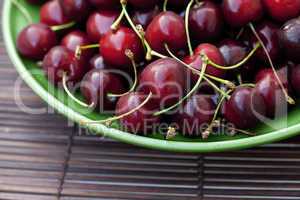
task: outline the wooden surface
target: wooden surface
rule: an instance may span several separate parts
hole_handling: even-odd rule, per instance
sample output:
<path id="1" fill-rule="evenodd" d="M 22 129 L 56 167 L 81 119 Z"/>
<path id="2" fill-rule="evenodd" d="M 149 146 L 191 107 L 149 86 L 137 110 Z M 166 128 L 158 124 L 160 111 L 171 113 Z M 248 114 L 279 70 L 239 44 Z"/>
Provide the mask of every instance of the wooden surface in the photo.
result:
<path id="1" fill-rule="evenodd" d="M 110 139 L 85 136 L 77 136 L 84 133 L 75 126 L 71 126 L 62 116 L 55 114 L 31 115 L 25 114 L 15 103 L 13 90 L 15 81 L 18 76 L 7 56 L 1 35 L 0 40 L 0 199 L 19 200 L 109 200 L 114 199 L 139 200 L 238 200 L 252 199 L 259 200 L 300 200 L 300 137 L 283 142 L 249 150 L 237 152 L 198 155 L 166 153 L 143 149 L 119 143 Z M 21 90 L 21 96 L 24 103 L 31 107 L 48 108 L 24 83 Z"/>

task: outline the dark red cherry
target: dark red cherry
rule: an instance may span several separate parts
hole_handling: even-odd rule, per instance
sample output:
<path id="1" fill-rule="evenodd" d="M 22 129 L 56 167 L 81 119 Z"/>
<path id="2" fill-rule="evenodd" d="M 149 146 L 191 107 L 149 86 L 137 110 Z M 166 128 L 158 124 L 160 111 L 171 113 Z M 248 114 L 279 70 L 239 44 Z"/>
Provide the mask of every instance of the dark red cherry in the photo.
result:
<path id="1" fill-rule="evenodd" d="M 65 15 L 69 19 L 82 22 L 88 15 L 90 10 L 90 6 L 89 1 L 85 0 L 59 0 L 61 6 Z"/>
<path id="2" fill-rule="evenodd" d="M 159 117 L 153 115 L 154 111 L 153 106 L 150 102 L 147 102 L 146 104 L 136 111 L 120 119 L 120 121 L 122 128 L 129 132 L 134 133 L 141 133 L 143 134 L 152 133 L 156 130 L 153 130 L 156 125 L 159 125 Z M 146 99 L 147 97 L 148 96 L 140 92 L 132 92 L 125 96 L 122 96 L 117 103 L 115 116 L 119 116 L 122 115 L 131 111 L 135 109 L 141 105 Z"/>
<path id="3" fill-rule="evenodd" d="M 295 92 L 299 97 L 300 95 L 300 64 L 298 64 L 298 65 L 291 68 L 291 84 Z"/>
<path id="4" fill-rule="evenodd" d="M 263 6 L 261 0 L 224 0 L 222 5 L 224 17 L 228 24 L 234 27 L 241 27 L 251 22 L 259 20 L 262 17 L 263 13 Z"/>
<path id="5" fill-rule="evenodd" d="M 160 109 L 167 106 L 170 106 L 178 102 L 185 93 L 185 67 L 172 58 L 163 58 L 165 59 L 160 59 L 150 64 L 144 69 L 140 75 L 139 88 L 142 91 L 146 94 L 153 93 L 153 104 L 160 105 Z"/>
<path id="6" fill-rule="evenodd" d="M 226 39 L 222 41 L 221 42 L 219 45 L 219 49 L 221 53 L 223 56 L 225 63 L 227 66 L 234 65 L 238 63 L 244 59 L 247 55 L 248 51 L 247 47 L 242 43 L 236 40 L 230 39 Z"/>
<path id="7" fill-rule="evenodd" d="M 47 26 L 52 26 L 65 24 L 68 23 L 68 19 L 66 18 L 64 14 L 61 6 L 58 0 L 52 0 L 50 1 L 49 1 L 42 6 L 40 10 L 40 22 L 49 25 Z"/>
<path id="8" fill-rule="evenodd" d="M 281 29 L 279 33 L 280 42 L 283 48 L 283 50 L 288 58 L 295 62 L 300 62 L 300 18 L 295 18 L 285 23 L 283 27 Z"/>
<path id="9" fill-rule="evenodd" d="M 227 121 L 233 124 L 238 128 L 243 129 L 247 129 L 256 127 L 258 122 L 259 122 L 261 117 L 265 116 L 266 108 L 264 100 L 262 96 L 257 92 L 255 88 L 243 87 L 240 86 L 233 92 L 229 100 L 228 100 L 223 104 L 222 111 L 223 115 Z"/>
<path id="10" fill-rule="evenodd" d="M 20 54 L 28 58 L 37 60 L 42 59 L 45 55 L 51 48 L 57 44 L 57 40 L 55 32 L 51 30 L 52 29 L 48 26 L 40 23 L 36 24 L 32 24 L 23 29 L 19 34 L 17 40 L 17 48 Z"/>
<path id="11" fill-rule="evenodd" d="M 134 7 L 138 9 L 151 9 L 155 7 L 155 5 L 157 5 L 159 1 L 160 0 L 128 0 L 128 4 L 129 3 Z"/>
<path id="12" fill-rule="evenodd" d="M 272 118 L 277 116 L 278 115 L 287 114 L 285 113 L 280 113 L 281 109 L 287 107 L 287 104 L 285 96 L 281 87 L 280 86 L 276 77 L 271 69 L 263 69 L 257 74 L 256 79 L 256 89 L 258 93 L 260 93 L 264 100 L 267 108 L 267 116 Z M 278 75 L 284 86 L 287 91 L 288 91 L 289 87 L 288 78 L 288 69 L 287 67 L 283 67 L 283 68 L 277 71 Z"/>
<path id="13" fill-rule="evenodd" d="M 94 69 L 90 71 L 84 76 L 84 77 L 81 83 L 81 92 L 82 94 L 85 98 L 88 104 L 90 104 L 94 103 L 99 109 L 100 112 L 104 112 L 104 111 L 108 112 L 112 112 L 115 107 L 117 100 L 117 98 L 113 98 L 106 96 L 109 94 L 107 93 L 117 94 L 121 94 L 125 92 L 125 90 L 123 86 L 119 76 L 110 72 L 106 70 L 100 69 Z"/>
<path id="14" fill-rule="evenodd" d="M 160 11 L 158 6 L 157 6 L 152 9 L 134 10 L 133 9 L 132 19 L 135 24 L 141 24 L 145 31 L 146 29 L 155 16 L 159 14 Z"/>
<path id="15" fill-rule="evenodd" d="M 105 63 L 103 57 L 99 54 L 97 54 L 91 58 L 89 62 L 90 66 L 90 69 L 105 69 L 109 68 L 107 64 Z"/>
<path id="16" fill-rule="evenodd" d="M 267 49 L 270 56 L 273 61 L 279 58 L 280 56 L 280 47 L 278 35 L 279 27 L 275 24 L 269 21 L 267 21 L 260 23 L 256 28 L 256 32 L 257 30 L 258 34 L 262 40 Z M 268 62 L 267 56 L 262 48 L 261 48 L 257 50 L 256 55 L 261 61 Z M 254 48 L 258 41 L 257 39 L 253 34 L 251 38 L 252 47 Z"/>
<path id="17" fill-rule="evenodd" d="M 66 47 L 75 54 L 76 50 L 79 46 L 83 46 L 91 44 L 91 42 L 88 37 L 86 33 L 85 33 L 81 31 L 77 30 L 69 33 L 62 39 L 61 44 L 61 45 Z M 93 50 L 89 49 L 86 49 L 82 51 L 80 58 L 85 59 L 90 59 L 90 58 L 93 54 Z"/>
<path id="18" fill-rule="evenodd" d="M 62 81 L 63 73 L 67 73 L 69 83 L 70 82 L 76 82 L 80 81 L 82 77 L 85 70 L 83 65 L 81 65 L 80 61 L 74 57 L 74 53 L 65 47 L 63 46 L 58 46 L 54 47 L 48 52 L 44 58 L 42 66 L 49 80 L 55 84 L 57 84 Z"/>
<path id="19" fill-rule="evenodd" d="M 284 22 L 295 17 L 299 16 L 300 12 L 300 1 L 298 0 L 263 0 L 263 2 L 269 14 L 272 18 L 281 22 Z"/>
<path id="20" fill-rule="evenodd" d="M 189 0 L 179 0 L 181 1 L 177 0 L 168 0 L 168 5 L 177 9 L 182 9 L 186 7 L 189 2 Z"/>
<path id="21" fill-rule="evenodd" d="M 104 9 L 102 8 L 109 9 L 113 9 L 117 8 L 120 3 L 120 0 L 89 0 L 90 3 L 94 6 L 98 8 Z"/>
<path id="22" fill-rule="evenodd" d="M 208 1 L 204 1 L 196 5 L 190 10 L 189 21 L 190 32 L 194 40 L 198 41 L 213 40 L 219 37 L 220 33 L 222 32 L 223 26 L 223 20 L 222 11 L 218 5 L 212 2 Z"/>
<path id="23" fill-rule="evenodd" d="M 125 67 L 131 66 L 131 62 L 129 58 L 126 56 L 125 51 L 129 49 L 134 54 L 134 58 L 136 62 L 138 62 L 142 60 L 144 54 L 144 50 L 141 42 L 139 38 L 132 29 L 126 27 L 122 27 L 115 31 L 110 31 L 102 37 L 99 44 L 100 44 L 100 53 L 103 57 L 105 61 L 109 64 L 123 68 Z"/>
<path id="24" fill-rule="evenodd" d="M 109 31 L 111 26 L 114 22 L 118 16 L 120 14 L 116 11 L 110 10 L 100 10 L 96 12 L 95 12 L 89 16 L 86 26 L 87 33 L 91 41 L 97 43 L 95 42 L 99 42 L 99 41 L 103 36 L 105 34 Z"/>
<path id="25" fill-rule="evenodd" d="M 201 54 L 205 54 L 210 60 L 217 64 L 224 66 L 225 62 L 223 57 L 221 53 L 217 47 L 211 44 L 205 43 L 199 45 L 196 49 L 194 53 L 194 55 L 186 57 L 184 60 L 185 63 L 188 64 L 194 68 L 201 71 L 203 63 L 202 60 L 200 56 Z M 222 78 L 226 76 L 226 71 L 224 70 L 218 69 L 210 65 L 208 65 L 205 72 L 210 75 Z M 192 74 L 192 79 L 194 83 L 198 80 L 199 76 L 195 74 Z"/>
<path id="26" fill-rule="evenodd" d="M 166 53 L 165 46 L 166 43 L 172 51 L 176 52 L 181 49 L 186 47 L 187 40 L 186 39 L 186 35 L 184 22 L 182 18 L 174 12 L 168 11 L 167 12 L 163 12 L 156 16 L 152 21 L 147 28 L 146 33 L 146 38 L 150 45 L 152 49 L 161 53 Z"/>
<path id="27" fill-rule="evenodd" d="M 179 127 L 183 135 L 190 136 L 198 136 L 207 129 L 210 124 L 212 121 L 215 111 L 216 107 L 211 97 L 209 96 L 197 94 L 198 95 L 194 95 L 187 100 L 182 106 L 178 112 L 173 116 L 173 120 Z"/>

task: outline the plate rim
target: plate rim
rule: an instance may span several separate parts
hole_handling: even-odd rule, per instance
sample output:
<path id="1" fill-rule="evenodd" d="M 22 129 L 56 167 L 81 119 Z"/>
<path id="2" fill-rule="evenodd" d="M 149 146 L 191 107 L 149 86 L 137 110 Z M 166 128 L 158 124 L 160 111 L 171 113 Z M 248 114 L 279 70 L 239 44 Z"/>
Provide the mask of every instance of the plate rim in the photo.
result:
<path id="1" fill-rule="evenodd" d="M 233 140 L 213 142 L 191 142 L 169 141 L 141 136 L 136 135 L 121 131 L 116 129 L 110 128 L 100 124 L 88 124 L 90 125 L 82 126 L 97 132 L 103 136 L 107 137 L 126 143 L 151 149 L 175 152 L 188 153 L 197 153 L 220 152 L 244 149 L 262 145 L 265 144 L 274 142 L 298 135 L 300 131 L 300 124 L 295 125 L 268 133 L 252 137 Z M 2 32 L 5 46 L 10 60 L 19 74 L 29 87 L 49 105 L 55 109 L 58 112 L 78 124 L 84 120 L 90 120 L 74 110 L 68 107 L 46 91 L 31 75 L 27 70 L 16 50 L 14 46 L 14 42 L 12 36 L 12 32 L 10 26 L 12 3 L 10 0 L 5 0 L 3 4 L 2 13 Z"/>

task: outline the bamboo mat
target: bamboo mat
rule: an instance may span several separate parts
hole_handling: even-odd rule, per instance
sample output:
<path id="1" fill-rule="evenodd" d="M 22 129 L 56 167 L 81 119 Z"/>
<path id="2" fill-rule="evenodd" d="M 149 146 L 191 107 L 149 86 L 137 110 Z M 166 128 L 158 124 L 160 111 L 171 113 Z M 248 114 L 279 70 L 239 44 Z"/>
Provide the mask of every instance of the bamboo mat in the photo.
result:
<path id="1" fill-rule="evenodd" d="M 251 199 L 260 200 L 300 200 L 300 137 L 276 144 L 271 144 L 258 148 L 237 152 L 198 155 L 166 153 L 139 148 L 124 144 L 105 138 L 85 136 L 84 131 L 80 130 L 75 126 L 71 126 L 62 116 L 55 114 L 30 115 L 26 114 L 15 104 L 13 92 L 14 83 L 18 76 L 7 56 L 1 35 L 0 40 L 0 199 L 19 200 L 110 200 L 114 199 L 131 200 L 243 200 Z M 30 107 L 43 108 L 48 108 L 24 83 L 21 88 L 21 96 L 24 104 Z"/>

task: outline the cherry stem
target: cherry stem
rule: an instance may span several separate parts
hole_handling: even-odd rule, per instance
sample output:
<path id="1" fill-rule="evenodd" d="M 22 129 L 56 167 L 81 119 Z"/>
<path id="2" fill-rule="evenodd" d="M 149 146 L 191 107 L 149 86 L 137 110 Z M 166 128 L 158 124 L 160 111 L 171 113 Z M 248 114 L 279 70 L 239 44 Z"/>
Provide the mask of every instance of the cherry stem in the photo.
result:
<path id="1" fill-rule="evenodd" d="M 67 83 L 67 81 L 68 77 L 66 72 L 63 72 L 62 82 L 64 90 L 72 100 L 76 102 L 78 104 L 84 107 L 90 108 L 94 106 L 94 102 L 89 105 L 83 102 L 78 99 L 72 94 L 68 88 Z"/>
<path id="2" fill-rule="evenodd" d="M 65 24 L 60 25 L 52 26 L 51 25 L 51 30 L 54 31 L 58 31 L 66 29 L 73 27 L 73 26 L 77 23 L 73 21 Z"/>
<path id="3" fill-rule="evenodd" d="M 194 0 L 190 0 L 189 4 L 187 6 L 185 16 L 185 25 L 186 33 L 187 41 L 188 45 L 189 53 L 191 56 L 194 54 L 191 42 L 190 34 L 189 29 L 189 18 L 190 10 L 194 2 Z"/>
<path id="4" fill-rule="evenodd" d="M 163 11 L 166 12 L 167 10 L 167 8 L 168 0 L 164 0 L 163 7 Z"/>
<path id="5" fill-rule="evenodd" d="M 82 52 L 82 50 L 85 50 L 94 48 L 98 48 L 101 46 L 98 44 L 90 44 L 92 45 L 78 46 L 76 48 L 75 53 L 75 57 L 78 59 L 80 59 Z"/>
<path id="6" fill-rule="evenodd" d="M 258 40 L 262 47 L 265 53 L 270 64 L 274 74 L 285 96 L 286 100 L 289 104 L 295 104 L 295 100 L 291 97 L 288 94 L 284 86 L 277 73 L 272 60 L 266 47 L 256 30 L 253 24 L 251 23 L 249 23 L 249 26 L 255 36 Z"/>
<path id="7" fill-rule="evenodd" d="M 33 19 L 32 17 L 22 4 L 17 0 L 11 0 L 12 2 L 22 14 L 28 22 L 28 23 L 32 24 L 33 23 Z"/>
<path id="8" fill-rule="evenodd" d="M 202 72 L 198 70 L 187 64 L 178 58 L 172 53 L 167 44 L 165 44 L 165 47 L 170 56 L 177 61 L 183 65 L 194 73 L 199 75 Z M 204 78 L 208 77 L 214 80 L 226 85 L 230 87 L 235 87 L 234 83 L 230 82 L 231 81 L 226 80 L 213 76 L 207 74 L 206 73 Z"/>
<path id="9" fill-rule="evenodd" d="M 236 41 L 237 40 L 241 37 L 245 30 L 244 26 L 242 29 L 241 27 L 241 29 L 238 33 L 236 37 Z"/>
<path id="10" fill-rule="evenodd" d="M 96 124 L 94 123 L 99 124 L 97 123 L 104 124 L 108 124 L 112 123 L 112 122 L 123 118 L 127 116 L 132 114 L 140 109 L 147 103 L 148 103 L 152 96 L 152 92 L 150 92 L 147 97 L 140 105 L 128 112 L 121 115 L 112 117 L 104 120 L 94 121 L 87 122 L 83 122 L 83 124 Z"/>
<path id="11" fill-rule="evenodd" d="M 137 80 L 137 69 L 136 64 L 134 59 L 134 55 L 132 51 L 128 49 L 125 52 L 126 56 L 131 60 L 134 72 L 134 82 L 130 89 L 130 90 L 125 93 L 121 94 L 111 94 L 111 93 L 106 96 L 110 97 L 121 97 L 126 95 L 135 90 L 138 81 Z"/>
<path id="12" fill-rule="evenodd" d="M 215 63 L 209 59 L 207 55 L 203 54 L 202 53 L 202 58 L 204 62 L 207 62 L 207 64 L 219 69 L 226 70 L 230 70 L 238 68 L 246 63 L 255 53 L 261 46 L 260 42 L 259 44 L 258 42 L 255 46 L 255 47 L 243 60 L 236 64 L 231 66 L 222 66 L 218 64 Z"/>
<path id="13" fill-rule="evenodd" d="M 239 75 L 238 73 L 237 78 L 239 85 L 242 85 L 243 83 L 242 77 L 240 73 Z"/>
<path id="14" fill-rule="evenodd" d="M 117 30 L 121 22 L 124 17 L 125 13 L 123 8 L 120 14 L 113 24 L 112 23 L 111 28 L 113 31 Z"/>
<path id="15" fill-rule="evenodd" d="M 176 130 L 175 128 L 170 126 L 169 128 L 168 126 L 168 129 L 165 139 L 168 140 L 173 138 L 177 135 Z"/>
<path id="16" fill-rule="evenodd" d="M 227 97 L 228 98 L 230 98 L 230 96 L 228 95 L 221 89 L 219 87 L 206 77 L 204 77 L 204 80 L 217 91 L 221 94 Z"/>
<path id="17" fill-rule="evenodd" d="M 228 129 L 229 130 L 230 130 L 242 133 L 246 135 L 252 136 L 256 136 L 256 134 L 255 133 L 251 133 L 251 132 L 245 130 L 239 129 L 233 127 L 229 127 L 223 124 L 219 124 L 219 125 Z"/>
<path id="18" fill-rule="evenodd" d="M 204 77 L 205 72 L 207 65 L 208 64 L 203 63 L 203 65 L 201 69 L 201 73 L 196 84 L 195 85 L 188 94 L 175 104 L 174 105 L 169 107 L 169 108 L 164 109 L 158 112 L 154 113 L 154 116 L 158 116 L 162 114 L 166 113 L 174 109 L 180 105 L 187 99 L 193 95 L 198 88 L 199 88 L 202 81 Z"/>

